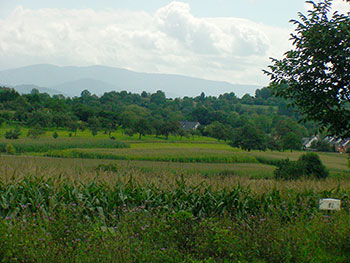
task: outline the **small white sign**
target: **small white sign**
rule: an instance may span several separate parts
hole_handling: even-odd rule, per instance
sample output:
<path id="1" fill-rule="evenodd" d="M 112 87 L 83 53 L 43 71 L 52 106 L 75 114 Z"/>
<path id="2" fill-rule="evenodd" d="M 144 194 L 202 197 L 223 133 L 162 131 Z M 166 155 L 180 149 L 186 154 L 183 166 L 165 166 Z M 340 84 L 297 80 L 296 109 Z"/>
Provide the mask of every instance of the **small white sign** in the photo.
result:
<path id="1" fill-rule="evenodd" d="M 319 209 L 322 210 L 340 210 L 341 204 L 341 200 L 337 199 L 327 198 L 323 199 L 320 199 L 319 202 Z"/>

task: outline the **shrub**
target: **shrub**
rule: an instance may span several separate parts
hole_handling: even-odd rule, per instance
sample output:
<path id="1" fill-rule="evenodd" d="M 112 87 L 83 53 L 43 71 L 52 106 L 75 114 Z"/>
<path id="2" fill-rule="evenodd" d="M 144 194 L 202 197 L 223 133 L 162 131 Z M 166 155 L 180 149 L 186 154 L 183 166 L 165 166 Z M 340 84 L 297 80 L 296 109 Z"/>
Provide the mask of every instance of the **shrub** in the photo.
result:
<path id="1" fill-rule="evenodd" d="M 8 131 L 6 131 L 5 136 L 6 139 L 18 139 L 21 134 L 22 134 L 19 128 L 18 127 L 13 130 L 11 129 Z"/>
<path id="2" fill-rule="evenodd" d="M 58 133 L 55 131 L 52 136 L 53 136 L 54 139 L 58 138 Z"/>
<path id="3" fill-rule="evenodd" d="M 325 178 L 329 175 L 329 171 L 326 168 L 322 163 L 319 157 L 316 153 L 305 153 L 307 154 L 303 154 L 299 159 L 298 162 L 300 162 L 303 167 L 304 172 L 307 177 L 311 177 L 313 176 L 319 179 L 321 178 Z"/>
<path id="4" fill-rule="evenodd" d="M 39 137 L 41 135 L 45 134 L 45 131 L 39 128 L 32 128 L 34 129 L 30 129 L 27 134 L 27 137 L 30 137 L 34 139 Z"/>
<path id="5" fill-rule="evenodd" d="M 280 161 L 277 165 L 278 168 L 274 171 L 275 179 L 293 180 L 301 178 L 301 177 L 314 178 L 320 179 L 325 178 L 329 175 L 329 171 L 326 168 L 322 163 L 318 155 L 314 153 L 306 153 L 301 156 L 297 161 L 291 161 L 288 159 Z"/>
<path id="6" fill-rule="evenodd" d="M 281 160 L 277 165 L 278 168 L 274 171 L 274 174 L 276 179 L 293 180 L 298 179 L 304 175 L 304 170 L 303 166 L 300 166 L 300 163 L 296 161 L 291 161 L 288 159 L 284 159 L 286 160 Z"/>
<path id="7" fill-rule="evenodd" d="M 8 154 L 12 155 L 16 153 L 14 146 L 12 144 L 8 143 L 5 147 L 5 152 Z"/>

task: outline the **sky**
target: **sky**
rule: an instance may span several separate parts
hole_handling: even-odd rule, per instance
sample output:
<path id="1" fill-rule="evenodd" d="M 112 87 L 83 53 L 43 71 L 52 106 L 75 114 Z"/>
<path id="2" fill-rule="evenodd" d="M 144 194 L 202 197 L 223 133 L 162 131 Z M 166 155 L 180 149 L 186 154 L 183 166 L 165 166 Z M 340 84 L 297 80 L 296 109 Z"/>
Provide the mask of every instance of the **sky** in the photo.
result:
<path id="1" fill-rule="evenodd" d="M 301 0 L 184 0 L 180 1 L 158 0 L 98 0 L 0 0 L 0 70 L 45 63 L 61 66 L 78 66 L 101 65 L 123 68 L 140 72 L 178 74 L 214 80 L 225 81 L 235 84 L 268 85 L 269 79 L 262 72 L 270 63 L 270 58 L 282 58 L 283 54 L 292 47 L 289 38 L 294 29 L 289 20 L 298 18 L 297 12 L 305 13 L 311 7 Z M 341 0 L 333 0 L 334 10 L 345 12 L 350 10 L 350 5 Z"/>

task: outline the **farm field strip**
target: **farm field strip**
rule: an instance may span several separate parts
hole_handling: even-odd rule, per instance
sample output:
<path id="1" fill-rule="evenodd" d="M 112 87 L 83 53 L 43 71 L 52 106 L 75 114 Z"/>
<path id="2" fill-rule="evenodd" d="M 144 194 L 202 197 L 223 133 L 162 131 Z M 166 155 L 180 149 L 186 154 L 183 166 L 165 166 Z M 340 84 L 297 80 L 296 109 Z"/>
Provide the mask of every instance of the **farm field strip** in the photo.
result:
<path id="1" fill-rule="evenodd" d="M 348 154 L 330 153 L 317 152 L 321 160 L 325 165 L 328 168 L 332 169 L 345 170 L 349 171 L 348 164 Z M 295 151 L 291 152 L 289 151 L 281 152 L 271 151 L 261 152 L 257 151 L 253 151 L 250 153 L 252 156 L 275 160 L 289 158 L 289 159 L 294 161 L 298 159 L 301 155 L 305 153 L 306 152 L 300 151 Z"/>
<path id="2" fill-rule="evenodd" d="M 253 191 L 261 193 L 274 189 L 284 190 L 305 191 L 312 189 L 315 191 L 327 191 L 338 188 L 350 190 L 350 183 L 349 176 L 344 176 L 339 178 L 332 176 L 324 180 L 277 181 L 273 179 L 274 166 L 257 163 L 246 164 L 242 163 L 225 164 L 205 163 L 180 163 L 126 160 L 110 160 L 90 159 L 68 158 L 55 158 L 23 156 L 0 156 L 0 171 L 1 175 L 0 182 L 8 182 L 21 181 L 28 176 L 43 178 L 61 178 L 69 180 L 73 183 L 76 182 L 89 182 L 94 181 L 103 182 L 112 187 L 120 181 L 125 183 L 132 177 L 134 180 L 142 185 L 154 185 L 161 188 L 172 188 L 178 179 L 182 177 L 187 181 L 188 185 L 197 185 L 201 184 L 208 185 L 216 189 L 230 188 L 234 187 L 238 184 L 249 188 Z M 102 166 L 111 166 L 116 169 L 111 170 L 99 169 Z"/>

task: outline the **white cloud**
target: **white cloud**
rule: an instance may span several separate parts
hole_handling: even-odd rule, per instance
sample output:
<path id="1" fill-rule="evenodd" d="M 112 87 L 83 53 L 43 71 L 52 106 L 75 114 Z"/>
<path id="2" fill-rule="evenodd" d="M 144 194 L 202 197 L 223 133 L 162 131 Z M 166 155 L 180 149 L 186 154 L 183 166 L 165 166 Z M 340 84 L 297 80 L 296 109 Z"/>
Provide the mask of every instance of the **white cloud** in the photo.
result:
<path id="1" fill-rule="evenodd" d="M 334 11 L 338 11 L 339 13 L 346 14 L 349 12 L 350 12 L 350 3 L 345 1 L 346 0 L 334 0 L 333 3 L 333 9 Z"/>
<path id="2" fill-rule="evenodd" d="M 170 73 L 181 74 L 236 83 L 258 84 L 265 85 L 269 81 L 260 71 L 266 68 L 269 63 L 268 57 L 278 57 L 289 48 L 289 29 L 277 28 L 255 23 L 249 20 L 233 18 L 198 18 L 193 15 L 188 4 L 175 1 L 161 8 L 154 14 L 121 10 L 112 10 L 97 11 L 90 9 L 78 10 L 56 9 L 44 9 L 34 10 L 17 7 L 10 16 L 0 21 L 0 68 L 11 67 L 39 63 L 50 63 L 60 65 L 83 65 L 100 64 L 131 69 L 136 71 Z"/>
<path id="3" fill-rule="evenodd" d="M 332 3 L 332 11 L 334 12 L 336 11 L 342 14 L 348 14 L 346 13 L 350 12 L 350 3 L 345 1 L 346 0 L 333 0 Z M 312 5 L 307 3 L 304 4 L 305 11 L 308 10 L 312 9 Z M 318 1 L 315 1 L 315 3 L 318 3 Z"/>

